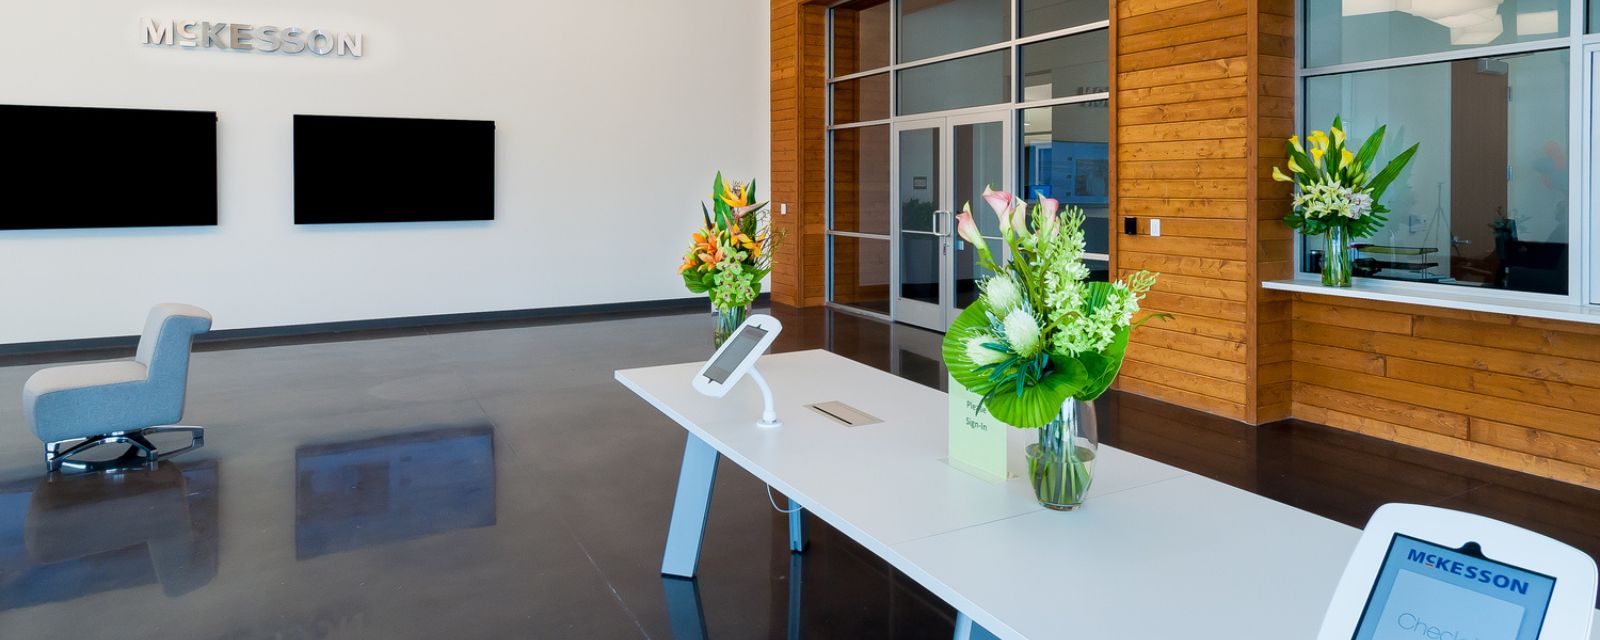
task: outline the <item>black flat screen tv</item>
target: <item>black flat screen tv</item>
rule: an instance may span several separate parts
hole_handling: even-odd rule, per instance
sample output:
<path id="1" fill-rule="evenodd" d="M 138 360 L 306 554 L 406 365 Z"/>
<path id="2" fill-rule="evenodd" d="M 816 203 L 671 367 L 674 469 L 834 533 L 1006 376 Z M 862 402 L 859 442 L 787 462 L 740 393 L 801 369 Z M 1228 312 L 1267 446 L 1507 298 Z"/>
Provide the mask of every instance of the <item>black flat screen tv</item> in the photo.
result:
<path id="1" fill-rule="evenodd" d="M 0 105 L 0 230 L 144 227 L 207 226 L 217 225 L 217 117 L 216 112 L 11 105 Z"/>
<path id="2" fill-rule="evenodd" d="M 494 121 L 296 115 L 294 122 L 294 196 L 296 224 L 321 224 L 492 220 L 494 216 Z"/>

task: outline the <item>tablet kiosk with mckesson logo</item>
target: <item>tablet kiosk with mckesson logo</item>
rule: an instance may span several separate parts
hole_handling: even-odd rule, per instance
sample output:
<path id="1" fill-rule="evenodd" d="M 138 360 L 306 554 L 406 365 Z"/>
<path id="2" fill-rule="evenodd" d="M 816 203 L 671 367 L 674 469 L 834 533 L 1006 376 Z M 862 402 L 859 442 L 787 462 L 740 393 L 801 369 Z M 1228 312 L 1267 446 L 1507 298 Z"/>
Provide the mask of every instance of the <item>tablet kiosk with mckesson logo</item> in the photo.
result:
<path id="1" fill-rule="evenodd" d="M 776 415 L 770 387 L 754 367 L 755 362 L 770 346 L 782 329 L 781 323 L 769 315 L 753 314 L 724 343 L 694 377 L 693 386 L 697 391 L 712 397 L 721 398 L 744 377 L 749 377 L 759 386 L 763 396 L 764 408 L 762 419 L 757 424 L 763 427 L 777 427 L 781 425 Z"/>
<path id="2" fill-rule="evenodd" d="M 1391 504 L 1381 507 L 1371 519 L 1348 564 L 1324 619 L 1318 640 L 1588 640 L 1594 612 L 1597 580 L 1596 563 L 1581 551 L 1540 534 L 1477 515 L 1421 505 Z"/>

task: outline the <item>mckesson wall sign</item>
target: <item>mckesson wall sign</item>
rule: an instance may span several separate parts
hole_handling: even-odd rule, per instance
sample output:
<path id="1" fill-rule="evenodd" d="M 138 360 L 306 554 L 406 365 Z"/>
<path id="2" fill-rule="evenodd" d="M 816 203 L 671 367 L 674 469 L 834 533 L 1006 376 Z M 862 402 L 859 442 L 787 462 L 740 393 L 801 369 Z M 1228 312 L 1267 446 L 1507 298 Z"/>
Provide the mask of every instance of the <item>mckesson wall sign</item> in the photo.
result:
<path id="1" fill-rule="evenodd" d="M 357 33 L 344 33 L 296 27 L 258 26 L 248 24 L 186 20 L 158 20 L 145 18 L 140 20 L 144 44 L 196 48 L 212 48 L 267 53 L 297 54 L 308 53 L 320 56 L 346 57 L 359 59 L 363 54 L 364 35 Z"/>

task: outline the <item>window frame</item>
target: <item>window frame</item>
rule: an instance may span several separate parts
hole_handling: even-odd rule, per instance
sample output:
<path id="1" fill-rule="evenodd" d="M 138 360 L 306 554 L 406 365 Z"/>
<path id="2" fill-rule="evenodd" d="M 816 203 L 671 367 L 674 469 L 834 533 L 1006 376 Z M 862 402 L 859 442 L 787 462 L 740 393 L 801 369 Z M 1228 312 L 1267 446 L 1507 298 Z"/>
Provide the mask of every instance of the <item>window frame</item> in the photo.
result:
<path id="1" fill-rule="evenodd" d="M 1306 4 L 1317 0 L 1297 0 L 1295 21 L 1295 130 L 1303 136 L 1308 130 L 1306 119 L 1306 84 L 1312 78 L 1490 57 L 1547 51 L 1567 51 L 1569 60 L 1568 183 L 1568 285 L 1566 294 L 1549 294 L 1500 289 L 1358 277 L 1354 278 L 1357 288 L 1382 293 L 1423 298 L 1464 297 L 1494 300 L 1514 306 L 1562 304 L 1576 306 L 1600 304 L 1600 260 L 1596 260 L 1593 249 L 1600 246 L 1600 230 L 1589 205 L 1593 174 L 1589 135 L 1594 122 L 1588 115 L 1593 93 L 1600 85 L 1588 83 L 1590 58 L 1588 45 L 1600 45 L 1600 34 L 1587 34 L 1587 0 L 1572 0 L 1567 34 L 1535 41 L 1464 48 L 1459 50 L 1307 68 Z M 1303 232 L 1294 233 L 1293 277 L 1297 284 L 1319 280 L 1316 273 L 1302 270 L 1307 238 Z"/>
<path id="2" fill-rule="evenodd" d="M 888 65 L 835 76 L 833 53 L 835 10 L 850 4 L 852 0 L 839 0 L 828 5 L 825 22 L 825 146 L 824 150 L 825 200 L 825 291 L 826 305 L 830 308 L 888 320 L 890 316 L 834 302 L 832 236 L 849 236 L 890 241 L 893 234 L 876 234 L 834 230 L 833 220 L 833 148 L 834 132 L 843 129 L 873 126 L 888 126 L 897 121 L 957 116 L 1006 110 L 1012 123 L 1013 171 L 1011 188 L 1016 191 L 1022 179 L 1019 154 L 1023 153 L 1021 119 L 1025 109 L 1110 100 L 1109 87 L 1103 92 L 1026 102 L 1022 101 L 1024 76 L 1021 72 L 1021 52 L 1024 45 L 1110 28 L 1111 19 L 1077 25 L 1025 37 L 1021 37 L 1021 0 L 1010 0 L 1009 40 L 906 62 L 899 62 L 899 0 L 888 0 L 890 17 L 888 37 L 890 44 Z M 899 71 L 996 51 L 1007 51 L 1011 74 L 1006 101 L 981 106 L 904 115 L 899 114 Z M 833 87 L 835 83 L 878 74 L 889 74 L 890 118 L 839 124 L 834 123 Z M 1085 259 L 1109 262 L 1109 253 L 1084 253 Z M 1108 73 L 1115 75 L 1113 56 L 1108 63 L 1112 68 Z"/>

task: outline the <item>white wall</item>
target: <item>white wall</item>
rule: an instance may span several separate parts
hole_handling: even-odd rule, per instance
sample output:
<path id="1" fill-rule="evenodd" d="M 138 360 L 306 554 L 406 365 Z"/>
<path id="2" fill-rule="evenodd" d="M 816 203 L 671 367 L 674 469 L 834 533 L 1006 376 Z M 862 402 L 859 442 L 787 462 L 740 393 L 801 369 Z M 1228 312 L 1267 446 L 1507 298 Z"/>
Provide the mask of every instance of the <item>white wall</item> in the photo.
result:
<path id="1" fill-rule="evenodd" d="M 716 169 L 769 184 L 768 3 L 743 0 L 644 1 L 364 0 L 55 0 L 3 3 L 0 20 L 14 27 L 0 43 L 0 103 L 212 110 L 219 113 L 220 226 L 214 228 L 0 232 L 0 344 L 134 334 L 151 303 L 185 301 L 213 311 L 219 329 L 688 297 L 675 271 Z M 484 119 L 497 121 L 497 219 L 491 223 L 441 223 L 297 227 L 292 224 L 291 116 L 296 113 Z M 140 17 L 281 25 L 365 33 L 365 57 L 359 60 L 172 48 L 141 45 Z M 84 150 L 140 163 L 184 152 L 185 140 L 164 140 L 143 149 Z M 181 197 L 157 186 L 156 197 Z"/>

